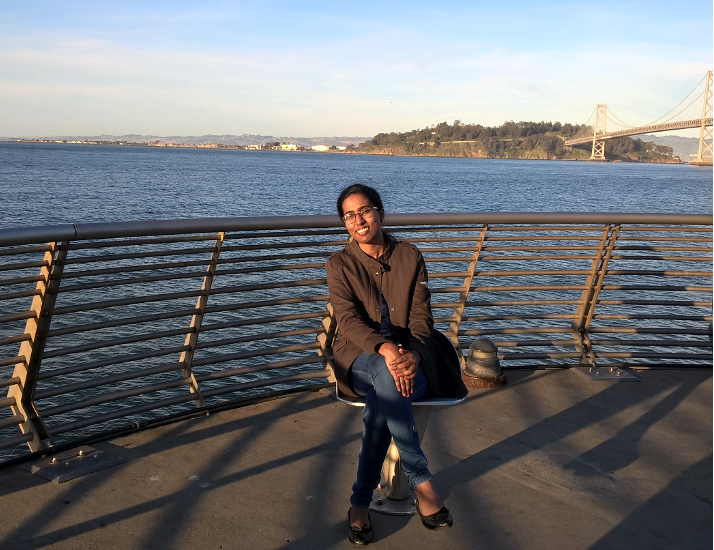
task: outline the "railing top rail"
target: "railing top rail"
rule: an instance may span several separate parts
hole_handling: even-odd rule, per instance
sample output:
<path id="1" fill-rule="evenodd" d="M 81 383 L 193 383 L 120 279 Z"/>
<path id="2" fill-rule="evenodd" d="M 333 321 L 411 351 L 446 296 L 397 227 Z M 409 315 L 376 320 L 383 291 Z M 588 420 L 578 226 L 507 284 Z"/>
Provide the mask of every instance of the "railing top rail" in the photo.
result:
<path id="1" fill-rule="evenodd" d="M 76 224 L 68 224 L 0 229 L 0 246 L 5 246 L 71 240 L 104 239 L 158 235 L 168 235 L 230 231 L 243 231 L 324 228 L 337 227 L 343 225 L 336 215 L 306 215 L 301 216 L 227 217 L 162 220 L 153 220 Z M 408 225 L 418 226 L 448 224 L 452 225 L 481 224 L 650 224 L 685 225 L 712 225 L 712 214 L 631 213 L 606 212 L 602 213 L 562 212 L 465 212 L 461 213 L 410 213 L 398 214 L 388 213 L 384 223 L 388 226 Z"/>

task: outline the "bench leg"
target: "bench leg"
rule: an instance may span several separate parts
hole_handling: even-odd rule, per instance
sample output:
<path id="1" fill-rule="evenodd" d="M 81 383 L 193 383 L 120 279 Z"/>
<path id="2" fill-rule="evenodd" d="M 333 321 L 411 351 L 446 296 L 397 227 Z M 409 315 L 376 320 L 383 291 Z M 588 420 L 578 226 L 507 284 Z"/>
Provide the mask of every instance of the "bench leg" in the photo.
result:
<path id="1" fill-rule="evenodd" d="M 373 499 L 369 509 L 378 512 L 391 515 L 413 515 L 417 513 L 414 506 L 415 496 L 414 491 L 410 489 L 407 477 L 402 468 L 402 464 L 397 447 L 392 440 L 382 467 L 382 480 L 373 494 Z M 431 406 L 414 406 L 414 413 L 415 422 L 420 441 L 423 440 L 431 411 Z"/>

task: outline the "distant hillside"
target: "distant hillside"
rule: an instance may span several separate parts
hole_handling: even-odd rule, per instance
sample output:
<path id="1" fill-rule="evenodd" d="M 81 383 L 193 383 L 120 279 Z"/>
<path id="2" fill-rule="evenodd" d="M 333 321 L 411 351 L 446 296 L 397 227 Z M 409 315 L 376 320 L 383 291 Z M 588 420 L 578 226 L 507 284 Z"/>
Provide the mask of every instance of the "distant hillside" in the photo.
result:
<path id="1" fill-rule="evenodd" d="M 698 155 L 699 138 L 691 138 L 676 136 L 653 134 L 637 136 L 644 141 L 651 142 L 660 145 L 671 147 L 675 156 L 679 156 L 681 160 L 686 162 L 690 160 L 690 155 Z"/>
<path id="2" fill-rule="evenodd" d="M 498 127 L 488 127 L 477 124 L 464 124 L 457 120 L 452 124 L 443 122 L 436 125 L 401 133 L 394 132 L 378 134 L 370 140 L 360 144 L 355 152 L 372 154 L 511 159 L 572 160 L 588 160 L 591 154 L 591 144 L 587 143 L 570 147 L 565 147 L 564 142 L 583 129 L 581 125 L 562 124 L 558 122 L 520 122 L 508 121 Z M 653 162 L 677 162 L 671 147 L 651 142 L 646 142 L 636 137 L 621 137 L 608 140 L 605 150 L 606 159 L 610 161 Z"/>
<path id="3" fill-rule="evenodd" d="M 356 145 L 370 139 L 370 137 L 294 137 L 245 134 L 241 135 L 212 135 L 190 136 L 163 136 L 131 134 L 127 135 L 111 135 L 104 134 L 91 136 L 36 136 L 37 139 L 74 141 L 93 141 L 114 142 L 176 144 L 194 145 L 207 144 L 238 145 L 242 146 L 251 145 L 262 145 L 268 143 L 292 143 L 308 148 L 314 145 L 341 146 Z M 14 139 L 9 137 L 0 139 L 7 141 Z"/>

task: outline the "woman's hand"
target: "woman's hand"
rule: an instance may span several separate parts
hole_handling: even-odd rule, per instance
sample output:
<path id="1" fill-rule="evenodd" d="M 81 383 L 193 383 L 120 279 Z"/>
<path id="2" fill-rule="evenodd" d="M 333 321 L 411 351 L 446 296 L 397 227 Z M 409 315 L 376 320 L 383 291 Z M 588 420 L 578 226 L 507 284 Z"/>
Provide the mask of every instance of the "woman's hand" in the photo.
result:
<path id="1" fill-rule="evenodd" d="M 414 392 L 413 380 L 416 375 L 420 358 L 417 353 L 405 349 L 392 343 L 386 343 L 379 347 L 379 353 L 385 357 L 387 366 L 395 381 L 396 387 L 401 394 L 406 397 L 410 396 Z"/>

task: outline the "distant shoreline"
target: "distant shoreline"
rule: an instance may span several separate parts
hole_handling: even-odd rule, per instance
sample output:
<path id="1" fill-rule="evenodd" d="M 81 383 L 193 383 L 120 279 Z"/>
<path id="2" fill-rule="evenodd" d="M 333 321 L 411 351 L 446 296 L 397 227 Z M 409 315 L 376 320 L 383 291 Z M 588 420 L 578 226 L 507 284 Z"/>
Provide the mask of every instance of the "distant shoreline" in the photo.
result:
<path id="1" fill-rule="evenodd" d="M 0 138 L 0 143 L 26 143 L 70 145 L 130 147 L 139 147 L 171 149 L 190 149 L 235 150 L 289 153 L 291 152 L 369 155 L 378 156 L 421 157 L 448 158 L 469 158 L 473 160 L 549 160 L 569 162 L 603 162 L 586 159 L 569 158 L 565 159 L 549 159 L 533 158 L 529 159 L 502 157 L 470 157 L 443 155 L 417 154 L 394 153 L 394 152 L 359 151 L 356 146 L 342 146 L 306 147 L 294 144 L 275 144 L 277 143 L 247 145 L 212 143 L 191 144 L 170 142 L 166 143 L 136 142 L 117 140 L 65 140 L 38 138 Z M 627 162 L 647 164 L 674 164 L 687 165 L 688 163 L 680 160 L 664 161 L 642 161 L 617 159 L 604 161 L 614 163 Z"/>

